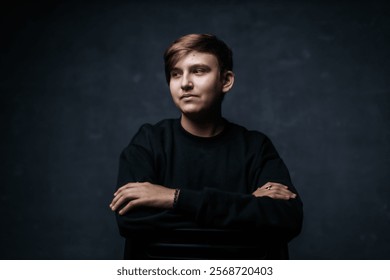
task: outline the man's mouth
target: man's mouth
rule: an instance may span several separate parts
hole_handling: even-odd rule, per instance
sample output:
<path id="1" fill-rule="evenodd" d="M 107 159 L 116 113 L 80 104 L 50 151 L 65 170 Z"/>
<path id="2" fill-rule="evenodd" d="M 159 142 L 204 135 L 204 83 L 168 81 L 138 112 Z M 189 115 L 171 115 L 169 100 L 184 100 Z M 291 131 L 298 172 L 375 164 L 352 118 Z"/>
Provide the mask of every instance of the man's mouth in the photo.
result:
<path id="1" fill-rule="evenodd" d="M 190 94 L 184 94 L 179 98 L 182 99 L 189 99 L 194 97 L 198 97 L 196 95 Z"/>

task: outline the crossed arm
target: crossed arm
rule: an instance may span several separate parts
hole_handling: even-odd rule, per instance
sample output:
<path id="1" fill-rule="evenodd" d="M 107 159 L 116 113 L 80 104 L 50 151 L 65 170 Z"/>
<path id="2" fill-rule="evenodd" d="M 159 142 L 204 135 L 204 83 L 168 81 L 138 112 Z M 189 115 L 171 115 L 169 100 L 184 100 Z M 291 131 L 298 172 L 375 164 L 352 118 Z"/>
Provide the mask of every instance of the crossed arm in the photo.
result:
<path id="1" fill-rule="evenodd" d="M 171 209 L 173 205 L 175 189 L 168 188 L 160 185 L 152 184 L 148 182 L 137 183 L 129 183 L 121 187 L 114 193 L 114 197 L 110 205 L 111 211 L 117 211 L 124 204 L 123 208 L 119 210 L 118 214 L 122 215 L 132 210 L 137 207 L 144 206 L 165 209 Z M 284 200 L 296 199 L 296 194 L 290 191 L 287 186 L 279 183 L 269 182 L 253 191 L 252 195 L 256 197 L 269 197 L 273 199 Z"/>

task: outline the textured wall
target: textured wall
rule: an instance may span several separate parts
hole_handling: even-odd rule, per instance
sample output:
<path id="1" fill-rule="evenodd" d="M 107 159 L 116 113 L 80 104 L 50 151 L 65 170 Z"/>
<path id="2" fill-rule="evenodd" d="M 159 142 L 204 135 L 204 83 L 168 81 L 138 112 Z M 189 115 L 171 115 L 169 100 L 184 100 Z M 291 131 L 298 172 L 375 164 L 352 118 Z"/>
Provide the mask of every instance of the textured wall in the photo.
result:
<path id="1" fill-rule="evenodd" d="M 94 4 L 66 1 L 47 4 L 41 1 L 30 4 L 19 3 L 0 9 L 2 22 L 0 83 L 1 101 L 1 188 L 0 192 L 1 222 L 0 259 L 118 259 L 122 257 L 122 240 L 119 236 L 114 217 L 108 207 L 115 185 L 119 153 L 141 124 L 179 115 L 171 102 L 168 88 L 164 80 L 162 54 L 167 45 L 177 37 L 189 33 L 215 33 L 232 47 L 235 55 L 236 84 L 224 103 L 224 114 L 230 120 L 264 132 L 271 138 L 288 166 L 305 204 L 305 222 L 302 234 L 290 244 L 291 256 L 298 259 L 373 259 L 390 258 L 390 211 L 389 207 L 390 155 L 390 52 L 390 16 L 386 5 L 373 2 L 305 1 L 196 1 L 184 4 L 179 1 L 99 1 Z"/>

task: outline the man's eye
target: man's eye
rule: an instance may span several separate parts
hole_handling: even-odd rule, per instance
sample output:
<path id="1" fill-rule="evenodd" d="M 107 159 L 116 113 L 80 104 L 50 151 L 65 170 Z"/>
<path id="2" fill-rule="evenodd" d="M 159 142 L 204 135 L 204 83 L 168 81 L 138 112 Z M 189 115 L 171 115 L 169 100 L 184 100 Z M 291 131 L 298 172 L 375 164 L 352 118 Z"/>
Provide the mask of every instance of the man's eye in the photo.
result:
<path id="1" fill-rule="evenodd" d="M 206 72 L 206 70 L 202 68 L 196 68 L 194 71 L 195 74 L 202 74 Z"/>
<path id="2" fill-rule="evenodd" d="M 172 73 L 171 71 L 171 77 L 173 78 L 181 76 L 180 75 L 180 73 L 173 71 Z"/>

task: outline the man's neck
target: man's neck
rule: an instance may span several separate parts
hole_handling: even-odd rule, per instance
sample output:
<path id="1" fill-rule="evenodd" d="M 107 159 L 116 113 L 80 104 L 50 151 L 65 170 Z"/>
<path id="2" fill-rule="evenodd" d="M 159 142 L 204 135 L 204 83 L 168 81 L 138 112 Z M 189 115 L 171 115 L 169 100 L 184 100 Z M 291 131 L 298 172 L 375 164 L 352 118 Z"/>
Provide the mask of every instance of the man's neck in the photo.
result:
<path id="1" fill-rule="evenodd" d="M 185 130 L 191 134 L 200 137 L 212 137 L 217 135 L 222 132 L 225 126 L 225 121 L 222 117 L 221 115 L 205 120 L 196 120 L 186 117 L 188 116 L 182 115 L 181 120 L 181 124 L 184 129 Z"/>

